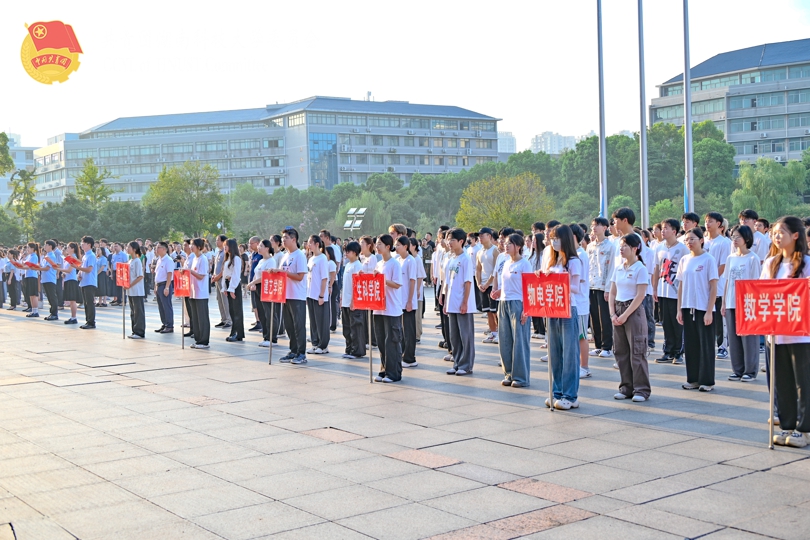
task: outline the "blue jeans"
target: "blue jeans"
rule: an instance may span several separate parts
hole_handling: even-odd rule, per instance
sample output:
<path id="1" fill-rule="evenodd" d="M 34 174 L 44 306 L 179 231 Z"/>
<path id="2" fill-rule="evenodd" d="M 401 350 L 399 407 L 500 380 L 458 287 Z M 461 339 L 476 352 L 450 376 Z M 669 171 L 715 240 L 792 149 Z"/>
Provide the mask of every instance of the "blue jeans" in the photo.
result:
<path id="1" fill-rule="evenodd" d="M 555 399 L 565 398 L 573 402 L 578 397 L 579 379 L 579 322 L 576 306 L 571 306 L 571 318 L 550 318 L 547 332 L 549 362 L 553 377 L 553 394 Z"/>
<path id="2" fill-rule="evenodd" d="M 530 384 L 530 351 L 531 318 L 527 319 L 526 323 L 521 324 L 521 317 L 523 313 L 523 302 L 519 300 L 502 301 L 499 304 L 498 320 L 499 324 L 499 351 L 505 378 L 526 385 Z"/>

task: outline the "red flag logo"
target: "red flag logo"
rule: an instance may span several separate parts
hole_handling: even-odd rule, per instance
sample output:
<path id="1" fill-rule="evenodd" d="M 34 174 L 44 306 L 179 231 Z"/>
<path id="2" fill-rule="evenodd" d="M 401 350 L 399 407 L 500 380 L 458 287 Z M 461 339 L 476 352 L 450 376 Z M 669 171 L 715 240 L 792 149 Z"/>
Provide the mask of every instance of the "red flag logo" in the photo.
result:
<path id="1" fill-rule="evenodd" d="M 51 21 L 49 22 L 38 22 L 33 24 L 28 27 L 29 33 L 38 52 L 47 48 L 54 49 L 61 49 L 66 48 L 73 53 L 83 53 L 72 27 L 59 21 Z"/>

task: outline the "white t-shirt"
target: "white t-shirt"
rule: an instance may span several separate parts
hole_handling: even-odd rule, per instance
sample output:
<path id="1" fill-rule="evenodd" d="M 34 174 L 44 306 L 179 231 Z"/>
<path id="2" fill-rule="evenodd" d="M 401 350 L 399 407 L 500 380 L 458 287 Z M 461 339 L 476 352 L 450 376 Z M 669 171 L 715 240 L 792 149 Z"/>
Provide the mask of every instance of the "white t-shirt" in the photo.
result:
<path id="1" fill-rule="evenodd" d="M 470 283 L 470 291 L 467 299 L 466 308 L 466 313 L 471 314 L 476 312 L 475 295 L 473 288 L 474 286 L 474 273 L 471 256 L 467 254 L 462 254 L 451 259 L 446 271 L 447 285 L 446 308 L 447 313 L 460 314 L 461 310 L 464 293 L 465 283 Z"/>
<path id="2" fill-rule="evenodd" d="M 404 259 L 400 259 L 400 262 L 402 274 L 402 287 L 399 289 L 403 310 L 405 310 L 410 290 L 410 280 L 414 279 L 414 294 L 411 300 L 411 306 L 414 311 L 417 307 L 418 301 L 413 301 L 417 294 L 418 286 L 416 282 L 417 278 L 416 259 L 410 254 Z"/>
<path id="3" fill-rule="evenodd" d="M 322 253 L 309 258 L 308 265 L 307 284 L 307 297 L 317 300 L 322 296 L 324 301 L 328 301 L 328 289 L 321 293 L 321 288 L 323 280 L 327 280 L 327 286 L 328 284 L 329 275 L 328 258 Z"/>
<path id="4" fill-rule="evenodd" d="M 579 291 L 581 287 L 580 281 L 583 275 L 583 269 L 582 262 L 579 257 L 568 260 L 568 269 L 559 264 L 549 267 L 548 272 L 551 273 L 562 273 L 569 272 L 570 296 L 569 300 L 571 305 L 577 308 L 578 316 L 579 314 L 579 310 L 577 302 Z M 586 313 L 582 313 L 584 316 Z"/>
<path id="5" fill-rule="evenodd" d="M 523 301 L 522 282 L 522 275 L 525 273 L 532 273 L 532 266 L 527 260 L 521 257 L 517 261 L 513 261 L 510 256 L 504 255 L 505 258 L 500 261 L 501 269 L 499 273 L 499 280 L 502 285 L 500 300 L 507 301 L 516 300 Z"/>
<path id="6" fill-rule="evenodd" d="M 657 287 L 657 293 L 659 297 L 671 299 L 677 299 L 677 294 L 679 283 L 676 277 L 677 270 L 680 262 L 683 257 L 691 252 L 683 243 L 676 241 L 672 247 L 667 247 L 665 242 L 659 247 L 656 253 L 656 266 L 659 270 L 659 277 Z"/>
<path id="7" fill-rule="evenodd" d="M 772 243 L 770 237 L 758 231 L 753 231 L 754 242 L 750 250 L 757 254 L 761 261 L 764 261 L 769 255 L 771 243 Z"/>
<path id="8" fill-rule="evenodd" d="M 199 279 L 192 275 L 190 276 L 191 298 L 196 299 L 209 299 L 209 294 L 208 279 L 209 263 L 207 257 L 204 256 L 194 257 L 190 269 L 204 276 Z"/>
<path id="9" fill-rule="evenodd" d="M 498 254 L 497 246 L 493 245 L 492 244 L 489 249 L 484 249 L 482 245 L 482 250 L 479 250 L 476 256 L 476 262 L 481 264 L 481 281 L 480 285 L 482 285 L 488 281 L 492 275 L 495 266 L 495 262 Z"/>
<path id="10" fill-rule="evenodd" d="M 789 262 L 783 262 L 781 263 L 776 276 L 771 276 L 770 268 L 773 257 L 769 257 L 763 262 L 760 279 L 788 279 L 792 274 L 792 264 Z M 810 337 L 802 336 L 776 336 L 776 344 L 810 343 Z M 810 256 L 805 255 L 803 259 L 805 263 L 801 273 L 801 278 L 806 278 L 810 277 Z M 801 360 L 806 362 L 806 359 Z"/>
<path id="11" fill-rule="evenodd" d="M 511 259 L 509 255 L 505 253 L 499 253 L 497 257 L 495 262 L 493 271 L 495 275 L 493 290 L 498 290 L 502 289 L 503 283 L 501 280 L 502 278 L 502 273 L 506 262 Z M 503 299 L 503 293 L 502 293 L 500 299 Z M 522 295 L 521 297 L 517 299 L 522 299 Z"/>
<path id="12" fill-rule="evenodd" d="M 307 273 L 308 271 L 306 256 L 299 248 L 294 251 L 286 253 L 282 259 L 281 266 L 282 270 L 294 273 Z M 286 300 L 306 300 L 307 296 L 307 280 L 294 281 L 288 277 L 286 284 Z"/>
<path id="13" fill-rule="evenodd" d="M 577 296 L 576 306 L 579 315 L 587 315 L 590 310 L 588 275 L 585 271 L 580 276 L 580 286 L 579 293 Z M 589 268 L 589 258 L 585 249 L 579 246 L 577 250 L 583 269 Z"/>
<path id="14" fill-rule="evenodd" d="M 375 271 L 377 263 L 380 260 L 376 254 L 371 254 L 363 259 L 362 260 L 362 273 L 372 273 Z"/>
<path id="15" fill-rule="evenodd" d="M 719 235 L 715 239 L 708 238 L 704 240 L 704 251 L 708 252 L 717 262 L 718 269 L 718 273 L 721 266 L 725 265 L 726 261 L 732 250 L 732 241 L 725 236 Z M 721 276 L 718 286 L 717 296 L 722 298 L 725 285 L 725 279 Z"/>
<path id="16" fill-rule="evenodd" d="M 475 246 L 471 246 L 465 249 L 473 265 L 473 269 L 475 269 L 477 262 L 477 257 L 478 253 L 482 251 L 483 247 L 479 242 Z"/>
<path id="17" fill-rule="evenodd" d="M 353 294 L 353 275 L 362 271 L 363 265 L 358 259 L 353 262 L 348 262 L 344 265 L 343 284 L 341 302 L 341 306 L 347 308 L 351 307 L 351 303 Z"/>
<path id="18" fill-rule="evenodd" d="M 424 267 L 425 265 L 421 263 L 421 258 L 416 260 L 416 264 L 417 278 L 415 291 L 414 306 L 418 306 L 418 301 L 424 299 L 424 279 L 427 275 Z"/>
<path id="19" fill-rule="evenodd" d="M 258 279 L 262 278 L 262 274 L 267 271 L 272 270 L 278 268 L 276 261 L 274 256 L 268 256 L 270 257 L 261 259 L 254 270 L 254 279 Z M 257 286 L 257 290 L 261 292 L 261 280 Z"/>
<path id="20" fill-rule="evenodd" d="M 152 251 L 146 251 L 145 256 L 145 273 L 151 273 L 151 264 L 155 256 L 153 249 Z"/>
<path id="21" fill-rule="evenodd" d="M 635 298 L 638 284 L 648 284 L 649 278 L 647 269 L 641 261 L 637 261 L 628 268 L 623 264 L 615 269 L 613 277 L 613 281 L 616 285 L 616 301 L 624 302 L 631 301 Z"/>
<path id="22" fill-rule="evenodd" d="M 705 253 L 695 257 L 691 252 L 682 258 L 677 270 L 676 277 L 681 284 L 681 309 L 695 309 L 703 311 L 707 309 L 710 281 L 719 279 L 717 265 L 712 255 Z M 714 312 L 714 303 L 710 308 Z"/>
<path id="23" fill-rule="evenodd" d="M 385 310 L 374 310 L 374 315 L 395 316 L 399 317 L 402 315 L 403 307 L 399 290 L 391 287 L 386 283 L 385 288 L 386 307 Z M 402 279 L 402 272 L 400 263 L 391 256 L 387 262 L 381 259 L 377 264 L 376 269 L 378 273 L 383 274 L 386 281 L 390 281 L 400 285 L 400 290 L 403 286 Z"/>
<path id="24" fill-rule="evenodd" d="M 761 262 L 756 253 L 750 251 L 745 255 L 741 255 L 735 252 L 730 255 L 727 259 L 723 279 L 725 282 L 725 306 L 729 309 L 736 309 L 736 280 L 750 280 L 759 279 L 761 272 Z"/>
<path id="25" fill-rule="evenodd" d="M 136 278 L 144 276 L 143 264 L 138 256 L 129 261 L 130 283 L 132 283 Z M 142 278 L 137 284 L 129 288 L 128 292 L 128 296 L 133 297 L 141 297 L 145 295 L 144 286 L 144 281 Z"/>
<path id="26" fill-rule="evenodd" d="M 343 258 L 342 249 L 338 244 L 332 244 L 331 247 L 333 248 L 333 252 L 335 257 L 335 260 L 338 265 L 342 263 Z"/>

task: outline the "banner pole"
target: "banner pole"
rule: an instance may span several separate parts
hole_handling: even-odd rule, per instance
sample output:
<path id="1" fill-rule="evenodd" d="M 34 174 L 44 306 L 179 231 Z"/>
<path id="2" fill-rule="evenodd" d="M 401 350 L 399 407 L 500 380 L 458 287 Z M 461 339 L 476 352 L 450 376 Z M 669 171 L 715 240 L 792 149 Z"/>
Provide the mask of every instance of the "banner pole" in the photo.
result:
<path id="1" fill-rule="evenodd" d="M 125 289 L 121 286 L 122 294 L 122 339 L 126 339 L 126 316 L 125 312 L 126 306 L 125 302 L 123 302 L 123 300 L 125 293 L 124 294 Z"/>
<path id="2" fill-rule="evenodd" d="M 774 449 L 773 438 L 774 440 L 774 420 L 775 378 L 775 336 L 771 334 L 769 347 L 770 349 L 770 372 L 769 405 L 770 418 L 769 425 L 769 437 L 768 446 L 770 450 Z"/>
<path id="3" fill-rule="evenodd" d="M 374 383 L 373 376 L 373 358 L 372 335 L 372 310 L 368 310 L 368 316 L 369 338 L 368 344 L 369 356 L 369 377 L 370 383 Z"/>
<path id="4" fill-rule="evenodd" d="M 270 330 L 269 350 L 268 364 L 272 366 L 272 353 L 274 326 L 273 328 L 274 308 L 274 304 L 272 301 L 271 304 Z"/>
<path id="5" fill-rule="evenodd" d="M 554 412 L 553 383 L 553 379 L 551 358 L 549 353 L 548 360 L 548 372 L 549 394 L 549 402 L 550 406 L 549 408 L 550 412 Z M 549 330 L 550 318 L 546 318 L 546 336 L 548 337 Z"/>
<path id="6" fill-rule="evenodd" d="M 185 316 L 185 307 L 184 298 L 181 297 L 181 326 L 180 324 L 181 332 L 181 349 L 184 349 L 185 331 L 183 327 Z"/>

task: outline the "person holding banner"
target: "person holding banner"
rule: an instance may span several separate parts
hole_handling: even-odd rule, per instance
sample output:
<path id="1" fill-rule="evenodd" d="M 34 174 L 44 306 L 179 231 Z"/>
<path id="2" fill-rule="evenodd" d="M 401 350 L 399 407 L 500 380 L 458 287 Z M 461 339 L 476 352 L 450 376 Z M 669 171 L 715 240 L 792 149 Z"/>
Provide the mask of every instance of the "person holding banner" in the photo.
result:
<path id="1" fill-rule="evenodd" d="M 730 360 L 733 373 L 729 375 L 728 380 L 750 382 L 755 380 L 759 369 L 759 346 L 760 336 L 752 335 L 737 335 L 736 324 L 736 280 L 757 280 L 761 273 L 761 261 L 757 254 L 751 250 L 754 243 L 754 231 L 746 225 L 741 225 L 733 228 L 731 237 L 734 250 L 727 258 L 724 272 L 725 288 L 720 312 L 726 321 Z"/>
<path id="2" fill-rule="evenodd" d="M 375 252 L 375 240 L 366 235 L 360 238 L 361 255 L 360 260 L 362 265 L 361 272 L 374 274 L 376 266 L 380 259 Z M 377 347 L 376 336 L 376 332 L 374 328 L 374 320 L 372 314 L 371 323 L 372 327 L 371 334 L 371 343 L 366 346 Z M 364 335 L 368 335 L 369 331 L 368 326 L 368 321 L 366 316 L 364 316 Z"/>
<path id="3" fill-rule="evenodd" d="M 41 273 L 40 282 L 49 302 L 50 312 L 48 316 L 43 319 L 47 321 L 54 321 L 58 320 L 59 299 L 57 289 L 57 269 L 62 263 L 61 256 L 59 256 L 56 242 L 52 240 L 47 240 L 43 246 L 44 254 L 42 259 L 43 265 L 39 267 Z"/>
<path id="4" fill-rule="evenodd" d="M 577 245 L 571 227 L 561 224 L 552 229 L 549 234 L 551 249 L 549 256 L 547 273 L 568 273 L 570 285 L 569 291 L 570 317 L 550 318 L 547 330 L 549 363 L 553 374 L 553 382 L 554 408 L 562 410 L 580 407 L 578 400 L 580 356 L 579 344 L 580 324 L 577 308 L 577 299 L 584 270 L 577 251 Z M 551 400 L 547 397 L 545 406 L 552 407 Z"/>
<path id="5" fill-rule="evenodd" d="M 311 235 L 307 243 L 307 247 L 311 255 L 308 261 L 307 288 L 307 306 L 309 315 L 311 347 L 306 352 L 310 354 L 327 354 L 330 337 L 330 327 L 331 319 L 329 302 L 330 298 L 328 289 L 329 279 L 329 268 L 323 240 L 317 235 Z"/>
<path id="6" fill-rule="evenodd" d="M 40 250 L 39 244 L 35 242 L 29 242 L 26 247 L 26 251 L 27 255 L 23 262 L 26 267 L 23 282 L 24 297 L 28 302 L 28 309 L 29 313 L 25 317 L 34 318 L 38 318 L 39 286 L 39 278 L 37 270 L 39 268 Z"/>
<path id="7" fill-rule="evenodd" d="M 80 260 L 79 248 L 77 243 L 71 241 L 67 247 L 67 254 L 59 271 L 63 276 L 64 301 L 67 302 L 70 310 L 70 318 L 64 324 L 68 325 L 77 324 L 77 303 L 82 301 L 82 296 L 77 277 L 77 270 L 71 265 L 71 260 Z"/>
<path id="8" fill-rule="evenodd" d="M 344 249 L 344 265 L 343 288 L 341 298 L 341 312 L 342 328 L 345 341 L 345 353 L 342 358 L 351 359 L 358 359 L 366 356 L 366 348 L 367 326 L 364 322 L 366 318 L 366 310 L 354 310 L 354 294 L 353 287 L 354 275 L 361 273 L 364 265 L 360 262 L 361 245 L 357 242 L 349 242 Z"/>
<path id="9" fill-rule="evenodd" d="M 384 275 L 385 283 L 385 310 L 374 310 L 376 336 L 379 349 L 382 369 L 374 381 L 388 383 L 400 381 L 402 372 L 402 318 L 403 304 L 400 292 L 402 285 L 402 272 L 400 263 L 392 257 L 391 253 L 395 242 L 390 234 L 383 234 L 377 238 L 376 249 L 381 258 L 375 269 L 375 274 Z"/>
<path id="10" fill-rule="evenodd" d="M 195 341 L 190 348 L 201 349 L 208 349 L 210 336 L 210 319 L 208 306 L 209 302 L 209 285 L 208 281 L 209 269 L 208 258 L 202 253 L 206 242 L 201 238 L 196 238 L 192 240 L 191 246 L 194 257 L 188 270 L 191 277 L 190 305 L 194 313 L 190 318 L 192 326 L 192 331 Z"/>
<path id="11" fill-rule="evenodd" d="M 80 285 L 84 302 L 85 316 L 86 320 L 85 324 L 80 326 L 81 329 L 95 329 L 95 306 L 94 301 L 97 291 L 97 280 L 98 272 L 96 256 L 93 252 L 94 244 L 94 239 L 89 236 L 84 236 L 81 241 L 81 248 L 84 253 L 80 264 L 72 264 L 82 274 Z"/>
<path id="12" fill-rule="evenodd" d="M 225 255 L 225 260 L 223 266 L 223 277 L 225 281 L 224 294 L 229 295 L 228 302 L 228 307 L 232 322 L 230 334 L 226 341 L 231 342 L 236 342 L 243 341 L 245 336 L 243 311 L 242 302 L 243 297 L 241 284 L 242 266 L 243 261 L 240 254 L 238 244 L 234 238 L 229 238 L 224 245 Z"/>
<path id="13" fill-rule="evenodd" d="M 277 268 L 276 262 L 273 256 L 274 252 L 270 240 L 264 239 L 257 244 L 257 251 L 261 257 L 261 259 L 254 268 L 253 273 L 254 278 L 248 285 L 249 289 L 252 293 L 258 290 L 257 301 L 257 311 L 260 321 L 263 337 L 263 341 L 259 343 L 259 347 L 270 347 L 271 342 L 276 343 L 277 341 L 280 311 L 280 306 L 273 308 L 272 302 L 266 302 L 261 299 L 261 291 L 263 276 L 265 272 L 269 272 Z M 272 319 L 273 336 L 270 335 Z"/>
<path id="14" fill-rule="evenodd" d="M 127 294 L 129 298 L 130 308 L 131 327 L 132 333 L 128 338 L 137 340 L 145 338 L 146 325 L 144 304 L 145 300 L 144 273 L 141 248 L 139 242 L 133 241 L 127 245 L 126 252 L 130 259 L 128 263 L 121 262 L 117 263 L 122 266 L 128 264 L 129 270 L 129 276 L 128 284 L 123 284 L 122 288 L 127 290 Z M 121 298 L 123 301 L 123 294 Z"/>
<path id="15" fill-rule="evenodd" d="M 282 241 L 287 253 L 282 257 L 281 267 L 275 271 L 286 275 L 286 302 L 284 306 L 284 326 L 290 341 L 290 353 L 280 358 L 280 362 L 287 362 L 295 364 L 306 364 L 306 311 L 307 285 L 305 278 L 308 270 L 306 257 L 298 245 L 298 231 L 291 226 L 287 226 L 283 232 Z"/>
<path id="16" fill-rule="evenodd" d="M 635 233 L 623 236 L 618 247 L 624 263 L 615 268 L 611 282 L 609 296 L 610 319 L 614 327 L 614 355 L 619 368 L 621 380 L 618 393 L 613 396 L 617 400 L 630 399 L 634 402 L 643 402 L 649 399 L 651 391 L 646 353 L 647 349 L 647 323 L 646 314 L 642 306 L 646 296 L 648 277 L 648 271 L 641 259 L 642 240 Z"/>
<path id="17" fill-rule="evenodd" d="M 690 252 L 682 258 L 675 276 L 680 283 L 678 290 L 678 308 L 677 319 L 684 329 L 685 360 L 687 375 L 687 383 L 682 385 L 683 389 L 691 390 L 698 389 L 703 392 L 712 391 L 715 383 L 715 346 L 714 313 L 716 293 L 719 278 L 717 261 L 709 254 L 703 250 L 704 237 L 703 232 L 698 226 L 686 232 L 684 241 Z"/>
<path id="18" fill-rule="evenodd" d="M 774 383 L 781 433 L 774 435 L 773 444 L 801 448 L 807 446 L 810 441 L 810 360 L 810 337 L 800 336 L 777 336 L 775 346 L 775 373 L 768 374 L 776 379 Z M 805 228 L 801 220 L 793 216 L 781 217 L 772 228 L 772 247 L 778 250 L 776 254 L 766 259 L 762 266 L 761 279 L 810 279 L 810 257 L 808 252 Z"/>
<path id="19" fill-rule="evenodd" d="M 497 306 L 499 339 L 497 341 L 504 378 L 501 384 L 518 388 L 528 386 L 530 382 L 530 340 L 531 330 L 530 317 L 524 314 L 523 291 L 523 274 L 532 273 L 532 264 L 520 254 L 524 246 L 522 235 L 512 233 L 507 238 L 504 245 L 506 258 L 503 258 L 501 264 L 496 264 L 493 271 L 492 290 L 490 294 L 493 304 Z"/>

